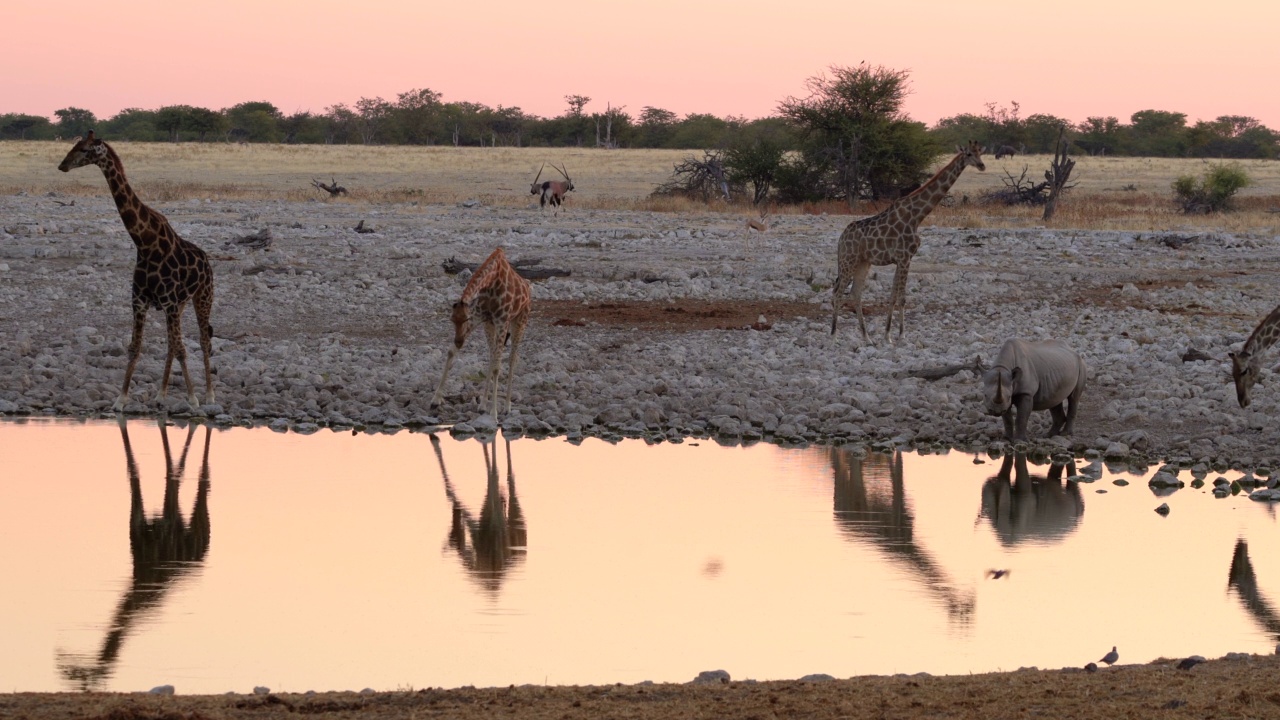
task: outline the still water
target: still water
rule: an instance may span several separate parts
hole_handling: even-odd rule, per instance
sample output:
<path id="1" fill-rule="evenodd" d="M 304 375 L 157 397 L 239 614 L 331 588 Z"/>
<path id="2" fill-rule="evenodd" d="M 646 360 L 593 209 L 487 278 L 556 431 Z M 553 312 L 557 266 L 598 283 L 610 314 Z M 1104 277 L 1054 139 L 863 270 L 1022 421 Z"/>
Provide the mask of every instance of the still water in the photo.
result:
<path id="1" fill-rule="evenodd" d="M 1188 489 L 1155 497 L 1142 476 L 1105 474 L 1095 483 L 1063 482 L 1061 468 L 1004 462 L 955 452 L 942 456 L 823 448 L 723 447 L 707 441 L 650 446 L 640 441 L 480 440 L 421 434 L 275 433 L 265 429 L 159 426 L 156 420 L 0 422 L 0 691 L 143 690 L 168 682 L 181 693 L 247 692 L 256 684 L 291 691 L 691 680 L 702 670 L 726 669 L 736 680 L 926 672 L 944 674 L 1083 665 L 1118 645 L 1122 664 L 1195 654 L 1271 653 L 1280 635 L 1280 531 L 1271 505 Z M 1152 511 L 1163 501 L 1172 509 L 1166 518 Z"/>

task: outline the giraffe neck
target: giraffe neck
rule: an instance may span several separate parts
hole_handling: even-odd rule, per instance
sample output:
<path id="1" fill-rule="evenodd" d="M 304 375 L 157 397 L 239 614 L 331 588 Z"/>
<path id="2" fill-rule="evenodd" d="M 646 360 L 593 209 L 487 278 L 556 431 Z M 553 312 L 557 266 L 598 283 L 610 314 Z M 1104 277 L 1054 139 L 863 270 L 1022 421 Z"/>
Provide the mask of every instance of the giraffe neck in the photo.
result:
<path id="1" fill-rule="evenodd" d="M 126 177 L 122 161 L 112 148 L 104 143 L 106 152 L 96 160 L 105 177 L 123 223 L 136 244 L 143 246 L 143 237 L 158 236 L 158 233 L 144 233 L 144 215 L 147 209 L 130 185 Z"/>
<path id="2" fill-rule="evenodd" d="M 465 287 L 460 298 L 460 302 L 470 305 L 475 303 L 482 292 L 494 285 L 502 271 L 505 259 L 505 255 L 499 247 L 479 266 Z"/>
<path id="3" fill-rule="evenodd" d="M 1277 307 L 1259 324 L 1244 345 L 1242 352 L 1256 358 L 1258 354 L 1268 349 L 1280 338 L 1280 307 Z"/>
<path id="4" fill-rule="evenodd" d="M 914 192 L 907 196 L 905 204 L 909 212 L 910 219 L 917 223 L 930 213 L 942 200 L 964 170 L 963 154 L 957 154 L 955 158 L 940 170 L 922 186 Z"/>

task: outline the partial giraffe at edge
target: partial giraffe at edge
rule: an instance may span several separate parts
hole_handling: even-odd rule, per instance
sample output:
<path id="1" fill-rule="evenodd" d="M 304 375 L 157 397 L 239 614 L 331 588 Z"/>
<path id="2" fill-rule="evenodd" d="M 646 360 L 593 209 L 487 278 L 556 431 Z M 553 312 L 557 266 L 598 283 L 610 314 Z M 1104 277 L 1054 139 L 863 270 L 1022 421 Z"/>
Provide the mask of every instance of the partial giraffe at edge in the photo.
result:
<path id="1" fill-rule="evenodd" d="M 1232 374 L 1240 407 L 1247 408 L 1251 402 L 1250 394 L 1252 386 L 1258 381 L 1261 368 L 1260 354 L 1280 340 L 1280 306 L 1277 306 L 1261 321 L 1247 340 L 1239 352 L 1228 352 L 1232 363 Z"/>
<path id="2" fill-rule="evenodd" d="M 976 142 L 971 142 L 966 146 L 957 147 L 957 155 L 917 190 L 897 200 L 879 214 L 850 223 L 838 239 L 837 278 L 833 287 L 831 333 L 835 334 L 846 287 L 851 285 L 856 311 L 864 341 L 868 339 L 862 308 L 861 297 L 870 268 L 874 265 L 895 265 L 896 269 L 890 302 L 885 338 L 889 340 L 894 309 L 899 308 L 899 337 L 903 336 L 905 320 L 905 291 L 910 262 L 920 245 L 919 224 L 941 201 L 966 167 L 973 166 L 985 172 L 982 154 L 986 149 Z"/>
<path id="3" fill-rule="evenodd" d="M 455 329 L 454 343 L 448 354 L 442 374 L 430 405 L 434 409 L 440 405 L 445 381 L 457 354 L 461 350 L 477 319 L 483 324 L 488 341 L 490 362 L 487 383 L 492 381 L 492 418 L 498 420 L 498 402 L 500 359 L 502 349 L 509 339 L 511 346 L 508 367 L 506 398 L 506 411 L 510 412 L 512 385 L 518 358 L 518 349 L 530 314 L 531 300 L 530 285 L 507 260 L 503 249 L 499 247 L 477 268 L 465 287 L 459 300 L 453 305 L 451 318 Z M 481 403 L 489 396 L 487 387 Z"/>
<path id="4" fill-rule="evenodd" d="M 122 391 L 112 407 L 118 412 L 123 410 L 128 401 L 131 380 L 139 359 L 146 314 L 150 306 L 165 313 L 168 333 L 168 352 L 157 397 L 162 403 L 166 397 L 173 361 L 177 357 L 183 375 L 191 408 L 199 407 L 182 340 L 181 316 L 188 300 L 192 300 L 196 316 L 205 372 L 205 403 L 214 403 L 211 351 L 212 330 L 210 320 L 214 289 L 212 269 L 207 255 L 202 249 L 179 236 L 164 215 L 143 203 L 128 183 L 121 159 L 111 147 L 90 130 L 85 138 L 79 139 L 57 168 L 63 172 L 88 165 L 96 165 L 102 170 L 124 226 L 138 249 L 132 284 L 133 328 Z"/>

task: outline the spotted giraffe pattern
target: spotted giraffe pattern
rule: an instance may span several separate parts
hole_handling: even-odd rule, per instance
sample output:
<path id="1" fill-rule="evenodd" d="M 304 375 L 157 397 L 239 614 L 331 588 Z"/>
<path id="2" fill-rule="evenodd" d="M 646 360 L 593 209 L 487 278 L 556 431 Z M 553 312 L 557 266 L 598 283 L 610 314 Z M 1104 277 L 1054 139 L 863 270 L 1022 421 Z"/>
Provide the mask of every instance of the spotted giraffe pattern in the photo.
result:
<path id="1" fill-rule="evenodd" d="M 509 359 L 506 392 L 506 412 L 510 411 L 513 379 L 518 361 L 518 349 L 530 313 L 531 299 L 529 282 L 519 275 L 506 258 L 504 251 L 499 247 L 477 268 L 452 309 L 452 320 L 455 330 L 454 345 L 449 351 L 441 378 L 434 394 L 431 407 L 436 409 L 441 403 L 444 384 L 453 363 L 477 320 L 483 324 L 488 340 L 490 360 L 488 382 L 492 382 L 492 417 L 498 419 L 498 389 L 501 351 L 509 339 L 511 347 Z M 487 388 L 482 402 L 488 397 Z"/>
<path id="2" fill-rule="evenodd" d="M 833 287 L 833 310 L 831 333 L 835 334 L 845 292 L 850 285 L 863 338 L 868 339 L 862 308 L 861 296 L 871 265 L 896 265 L 885 336 L 889 338 L 895 308 L 899 309 L 899 337 L 903 335 L 905 315 L 905 289 L 910 262 L 920 245 L 919 224 L 941 201 L 965 168 L 972 165 L 984 172 L 985 168 L 981 155 L 985 149 L 974 141 L 966 146 L 959 147 L 957 156 L 914 192 L 896 201 L 883 211 L 873 216 L 850 223 L 842 233 L 838 242 L 837 278 Z"/>
<path id="3" fill-rule="evenodd" d="M 1237 393 L 1237 398 L 1241 408 L 1247 408 L 1250 403 L 1250 391 L 1260 375 L 1261 365 L 1260 354 L 1280 340 L 1280 305 L 1260 322 L 1239 352 L 1229 352 L 1232 363 L 1232 374 Z"/>
<path id="4" fill-rule="evenodd" d="M 127 403 L 130 383 L 140 355 L 145 318 L 149 307 L 165 312 L 168 335 L 168 352 L 157 397 L 162 404 L 166 396 L 173 361 L 176 357 L 181 367 L 190 405 L 194 408 L 198 403 L 182 340 L 181 316 L 188 300 L 192 300 L 197 320 L 205 372 L 205 403 L 214 403 L 213 381 L 210 361 L 212 332 L 210 317 L 213 300 L 213 275 L 208 257 L 202 249 L 180 237 L 164 215 L 143 203 L 128 183 L 121 160 L 114 150 L 91 132 L 76 143 L 58 167 L 63 172 L 88 165 L 97 165 L 103 172 L 123 223 L 138 250 L 132 285 L 133 331 L 122 389 L 113 409 L 121 412 Z"/>

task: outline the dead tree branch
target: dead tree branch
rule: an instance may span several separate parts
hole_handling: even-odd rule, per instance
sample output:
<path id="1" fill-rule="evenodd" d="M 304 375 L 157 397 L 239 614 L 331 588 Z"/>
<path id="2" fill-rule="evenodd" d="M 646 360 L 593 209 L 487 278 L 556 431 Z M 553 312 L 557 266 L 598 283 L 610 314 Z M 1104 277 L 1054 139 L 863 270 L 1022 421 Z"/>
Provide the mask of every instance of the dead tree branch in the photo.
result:
<path id="1" fill-rule="evenodd" d="M 344 187 L 340 186 L 336 183 L 336 179 L 331 178 L 331 184 L 327 185 L 315 179 L 311 181 L 312 186 L 318 189 L 329 193 L 330 197 L 336 197 L 340 195 L 348 195 L 348 190 Z"/>
<path id="2" fill-rule="evenodd" d="M 552 277 L 566 277 L 571 275 L 571 271 L 565 269 L 532 267 L 541 264 L 542 259 L 521 259 L 510 262 L 518 274 L 527 279 L 534 280 L 544 279 Z M 442 262 L 442 267 L 447 274 L 454 275 L 466 270 L 473 271 L 479 267 L 479 263 L 469 263 L 458 260 L 453 256 Z"/>
<path id="3" fill-rule="evenodd" d="M 1045 177 L 1050 187 L 1043 214 L 1043 218 L 1046 222 L 1053 217 L 1059 197 L 1064 190 L 1069 188 L 1068 181 L 1071 173 L 1075 165 L 1075 161 L 1068 158 L 1068 142 L 1063 138 L 1065 126 L 1060 126 L 1053 160 L 1050 169 L 1045 172 Z"/>
<path id="4" fill-rule="evenodd" d="M 1047 200 L 1046 192 L 1049 187 L 1049 182 L 1035 183 L 1027 179 L 1028 167 L 1024 166 L 1019 176 L 1015 178 L 1010 171 L 1005 169 L 1004 188 L 983 192 L 982 197 L 983 202 L 1010 205 L 1028 204 L 1033 205 L 1043 204 Z"/>
<path id="5" fill-rule="evenodd" d="M 265 227 L 258 232 L 238 237 L 234 240 L 234 244 L 246 246 L 255 249 L 264 249 L 269 248 L 272 242 L 272 234 L 269 228 Z"/>
<path id="6" fill-rule="evenodd" d="M 690 156 L 674 167 L 672 177 L 652 191 L 654 196 L 679 196 L 699 199 L 708 203 L 713 196 L 723 197 L 727 202 L 730 198 L 730 189 L 721 151 L 706 150 L 701 160 Z"/>
<path id="7" fill-rule="evenodd" d="M 978 374 L 982 373 L 986 368 L 981 357 L 977 356 L 973 361 L 945 366 L 923 368 L 906 372 L 907 376 L 921 378 L 930 381 L 934 381 L 957 374 L 962 371 L 968 370 Z"/>

